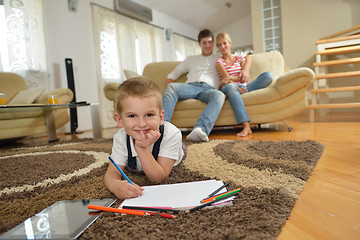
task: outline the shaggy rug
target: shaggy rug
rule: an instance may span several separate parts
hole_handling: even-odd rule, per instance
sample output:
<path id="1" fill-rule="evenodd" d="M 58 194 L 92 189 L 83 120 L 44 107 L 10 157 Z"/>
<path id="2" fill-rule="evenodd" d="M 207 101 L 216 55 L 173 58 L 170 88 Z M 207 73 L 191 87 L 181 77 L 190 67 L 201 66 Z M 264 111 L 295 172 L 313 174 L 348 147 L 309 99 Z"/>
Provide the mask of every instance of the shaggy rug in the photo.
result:
<path id="1" fill-rule="evenodd" d="M 267 141 L 243 141 L 213 140 L 206 143 L 188 143 L 188 156 L 179 166 L 175 167 L 168 178 L 162 184 L 169 184 L 214 179 L 231 182 L 227 189 L 242 188 L 231 206 L 199 210 L 189 214 L 180 213 L 176 219 L 167 219 L 156 216 L 148 217 L 129 215 L 118 215 L 111 213 L 101 213 L 100 217 L 81 235 L 79 239 L 276 239 L 291 212 L 297 198 L 303 188 L 323 150 L 323 145 L 313 141 L 283 141 L 279 142 Z M 108 158 L 112 147 L 112 140 L 108 139 L 95 140 L 86 139 L 67 142 L 61 142 L 40 146 L 1 148 L 0 157 L 0 234 L 10 229 L 56 202 L 62 200 L 83 199 L 116 198 L 104 187 L 103 177 L 109 162 Z M 126 172 L 131 180 L 142 186 L 153 185 L 142 175 Z M 112 207 L 120 206 L 121 200 L 117 200 Z"/>

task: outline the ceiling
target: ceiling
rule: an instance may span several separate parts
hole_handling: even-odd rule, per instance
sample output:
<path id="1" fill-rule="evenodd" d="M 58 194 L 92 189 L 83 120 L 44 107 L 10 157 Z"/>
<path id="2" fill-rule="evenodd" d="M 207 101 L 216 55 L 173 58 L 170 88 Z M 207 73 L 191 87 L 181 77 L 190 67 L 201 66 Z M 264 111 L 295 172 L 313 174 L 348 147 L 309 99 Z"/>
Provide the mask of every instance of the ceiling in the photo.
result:
<path id="1" fill-rule="evenodd" d="M 138 0 L 141 4 L 158 11 L 164 14 L 172 17 L 180 21 L 199 29 L 209 28 L 213 31 L 217 31 L 223 27 L 228 25 L 241 18 L 245 15 L 250 14 L 250 0 Z"/>

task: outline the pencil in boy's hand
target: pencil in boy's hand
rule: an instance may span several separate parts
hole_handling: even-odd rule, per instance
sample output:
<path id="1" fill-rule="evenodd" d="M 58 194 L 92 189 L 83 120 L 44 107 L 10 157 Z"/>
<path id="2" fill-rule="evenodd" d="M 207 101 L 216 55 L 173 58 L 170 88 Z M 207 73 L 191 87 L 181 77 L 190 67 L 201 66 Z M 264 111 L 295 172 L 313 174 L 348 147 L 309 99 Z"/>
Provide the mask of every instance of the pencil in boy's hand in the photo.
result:
<path id="1" fill-rule="evenodd" d="M 127 176 L 122 170 L 113 160 L 109 155 L 109 158 L 110 160 L 119 171 L 124 178 L 131 184 L 134 185 L 134 184 Z"/>
<path id="2" fill-rule="evenodd" d="M 236 191 L 238 192 L 234 192 L 226 196 L 222 196 L 216 199 L 211 201 L 195 207 L 185 211 L 185 213 L 190 213 L 196 210 L 203 208 L 207 206 L 209 206 L 219 201 L 224 200 L 233 196 L 237 195 L 240 192 Z"/>

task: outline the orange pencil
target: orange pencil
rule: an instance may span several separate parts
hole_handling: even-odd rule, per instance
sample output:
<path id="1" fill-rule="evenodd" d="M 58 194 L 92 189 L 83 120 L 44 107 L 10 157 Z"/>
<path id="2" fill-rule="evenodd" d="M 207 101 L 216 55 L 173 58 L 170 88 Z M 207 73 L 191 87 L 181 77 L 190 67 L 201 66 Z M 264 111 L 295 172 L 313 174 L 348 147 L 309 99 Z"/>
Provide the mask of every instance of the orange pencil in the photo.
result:
<path id="1" fill-rule="evenodd" d="M 93 205 L 89 204 L 88 207 L 88 209 L 98 210 L 103 211 L 119 213 L 127 214 L 132 215 L 136 215 L 147 216 L 159 214 L 161 217 L 170 218 L 176 218 L 176 216 L 170 214 L 160 213 L 156 213 L 143 211 L 137 210 L 118 208 L 105 207 L 101 206 Z"/>
<path id="2" fill-rule="evenodd" d="M 100 206 L 88 204 L 88 209 L 98 210 L 103 211 L 119 213 L 127 214 L 132 215 L 136 215 L 147 216 L 152 215 L 148 213 L 143 211 L 127 209 L 123 209 L 107 207 Z"/>

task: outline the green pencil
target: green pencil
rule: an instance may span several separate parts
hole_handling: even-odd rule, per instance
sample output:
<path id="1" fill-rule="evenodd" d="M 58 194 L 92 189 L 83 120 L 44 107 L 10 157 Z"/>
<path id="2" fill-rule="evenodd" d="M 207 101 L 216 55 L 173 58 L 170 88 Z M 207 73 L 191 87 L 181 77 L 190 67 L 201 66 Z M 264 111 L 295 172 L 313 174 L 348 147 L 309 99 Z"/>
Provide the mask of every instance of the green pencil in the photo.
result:
<path id="1" fill-rule="evenodd" d="M 227 196 L 233 193 L 238 192 L 242 189 L 239 188 L 238 188 L 231 190 L 227 192 L 221 194 L 208 198 L 204 199 L 199 202 L 204 203 L 205 203 L 218 199 L 222 197 Z"/>
<path id="2" fill-rule="evenodd" d="M 209 202 L 203 204 L 190 209 L 185 211 L 185 213 L 190 213 L 196 210 L 203 208 L 219 201 L 224 200 L 233 196 L 237 195 L 240 192 L 238 191 L 230 193 L 226 196 L 219 196 L 218 199 L 213 200 Z"/>

